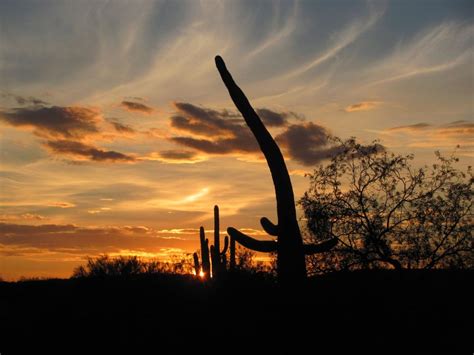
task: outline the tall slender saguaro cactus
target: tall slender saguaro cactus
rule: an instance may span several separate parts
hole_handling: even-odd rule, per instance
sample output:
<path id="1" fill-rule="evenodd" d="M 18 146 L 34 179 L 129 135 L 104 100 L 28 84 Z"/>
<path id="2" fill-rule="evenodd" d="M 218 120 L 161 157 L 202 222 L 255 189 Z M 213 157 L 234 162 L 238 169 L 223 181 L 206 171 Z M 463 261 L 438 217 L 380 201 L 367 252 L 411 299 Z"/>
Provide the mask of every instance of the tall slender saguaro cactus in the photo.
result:
<path id="1" fill-rule="evenodd" d="M 283 156 L 278 146 L 251 105 L 244 93 L 238 86 L 227 69 L 223 60 L 220 56 L 216 56 L 215 60 L 217 68 L 223 81 L 229 92 L 231 98 L 258 142 L 259 146 L 265 157 L 271 173 L 274 185 L 276 197 L 278 224 L 274 224 L 266 217 L 261 218 L 261 224 L 264 230 L 270 235 L 277 238 L 273 241 L 261 241 L 246 235 L 234 228 L 228 228 L 228 234 L 245 247 L 259 252 L 277 252 L 277 269 L 279 280 L 285 284 L 292 283 L 300 281 L 306 277 L 305 255 L 329 250 L 337 244 L 338 240 L 334 239 L 315 245 L 304 245 L 299 227 L 297 222 L 294 195 L 291 182 Z"/>
<path id="2" fill-rule="evenodd" d="M 221 272 L 225 271 L 227 262 L 226 255 L 229 243 L 229 239 L 227 235 L 224 239 L 224 246 L 222 251 L 220 251 L 220 236 L 219 213 L 219 209 L 216 204 L 214 207 L 214 244 L 210 247 L 212 263 L 212 271 L 214 277 L 218 277 Z"/>

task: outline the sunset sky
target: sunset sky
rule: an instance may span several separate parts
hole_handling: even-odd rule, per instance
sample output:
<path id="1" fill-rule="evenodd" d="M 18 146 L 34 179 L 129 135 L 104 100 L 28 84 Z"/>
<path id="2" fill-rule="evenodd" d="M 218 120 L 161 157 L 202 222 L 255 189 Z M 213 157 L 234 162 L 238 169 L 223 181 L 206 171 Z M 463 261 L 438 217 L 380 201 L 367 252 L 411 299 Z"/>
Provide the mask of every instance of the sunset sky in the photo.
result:
<path id="1" fill-rule="evenodd" d="M 83 263 L 86 256 L 126 254 L 162 258 L 198 249 L 198 227 L 203 225 L 211 236 L 213 205 L 220 205 L 222 233 L 230 225 L 264 238 L 258 222 L 262 215 L 275 221 L 274 191 L 269 171 L 251 134 L 234 107 L 214 65 L 214 55 L 220 54 L 279 144 L 285 156 L 298 200 L 309 185 L 304 175 L 325 161 L 331 146 L 325 137 L 330 134 L 345 138 L 356 136 L 362 143 L 378 139 L 387 149 L 400 153 L 415 153 L 417 165 L 433 163 L 435 149 L 449 154 L 459 144 L 460 167 L 471 164 L 474 153 L 474 58 L 474 1 L 341 1 L 32 1 L 0 1 L 0 278 L 13 279 L 23 276 L 69 276 L 76 265 Z"/>

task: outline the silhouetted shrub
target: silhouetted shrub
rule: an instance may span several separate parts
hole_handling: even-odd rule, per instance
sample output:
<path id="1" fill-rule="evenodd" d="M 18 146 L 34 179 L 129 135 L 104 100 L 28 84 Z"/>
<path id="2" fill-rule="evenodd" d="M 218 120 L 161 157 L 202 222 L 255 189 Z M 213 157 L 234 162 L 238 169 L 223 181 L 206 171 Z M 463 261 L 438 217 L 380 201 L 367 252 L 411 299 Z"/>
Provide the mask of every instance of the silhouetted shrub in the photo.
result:
<path id="1" fill-rule="evenodd" d="M 155 260 L 143 260 L 136 256 L 126 256 L 110 257 L 107 255 L 103 255 L 96 258 L 88 258 L 86 265 L 81 265 L 74 269 L 72 278 L 95 277 L 112 277 L 123 276 L 163 274 L 190 274 L 192 271 L 192 266 L 190 262 L 186 257 L 182 258 L 172 257 L 172 261 L 166 262 Z"/>

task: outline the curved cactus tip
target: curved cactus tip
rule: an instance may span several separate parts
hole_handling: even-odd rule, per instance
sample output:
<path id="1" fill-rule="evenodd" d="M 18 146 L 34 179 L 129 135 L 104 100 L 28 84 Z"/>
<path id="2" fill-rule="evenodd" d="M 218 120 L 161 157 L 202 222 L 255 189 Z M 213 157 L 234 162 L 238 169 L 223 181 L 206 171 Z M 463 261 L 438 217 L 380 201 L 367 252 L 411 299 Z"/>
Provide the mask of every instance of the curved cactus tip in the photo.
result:
<path id="1" fill-rule="evenodd" d="M 229 237 L 227 236 L 225 236 L 224 241 L 224 245 L 223 249 L 221 253 L 221 255 L 225 256 L 226 253 L 228 249 L 229 245 Z"/>
<path id="2" fill-rule="evenodd" d="M 263 216 L 260 220 L 261 225 L 265 232 L 272 236 L 278 236 L 278 226 L 272 223 L 268 218 L 264 217 Z"/>
<path id="3" fill-rule="evenodd" d="M 221 65 L 225 65 L 225 64 L 221 56 L 220 55 L 216 55 L 215 58 L 215 62 L 217 66 Z"/>

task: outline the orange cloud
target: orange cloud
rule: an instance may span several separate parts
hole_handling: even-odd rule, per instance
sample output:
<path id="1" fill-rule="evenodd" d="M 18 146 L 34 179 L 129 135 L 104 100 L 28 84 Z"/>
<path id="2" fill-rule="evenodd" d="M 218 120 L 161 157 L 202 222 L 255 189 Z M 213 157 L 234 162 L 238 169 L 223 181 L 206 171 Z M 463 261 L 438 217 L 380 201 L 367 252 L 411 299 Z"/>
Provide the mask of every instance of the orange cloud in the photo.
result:
<path id="1" fill-rule="evenodd" d="M 71 208 L 76 206 L 75 204 L 67 202 L 54 202 L 47 205 L 47 206 L 51 207 L 66 208 Z"/>
<path id="2" fill-rule="evenodd" d="M 206 160 L 206 157 L 197 153 L 198 152 L 187 150 L 167 150 L 159 152 L 154 152 L 138 159 L 143 160 L 152 160 L 159 161 L 167 163 L 176 164 L 191 164 L 201 162 Z"/>
<path id="3" fill-rule="evenodd" d="M 38 214 L 25 213 L 23 214 L 18 215 L 8 214 L 4 214 L 0 215 L 0 221 L 31 221 L 44 220 L 47 218 L 43 216 Z"/>

